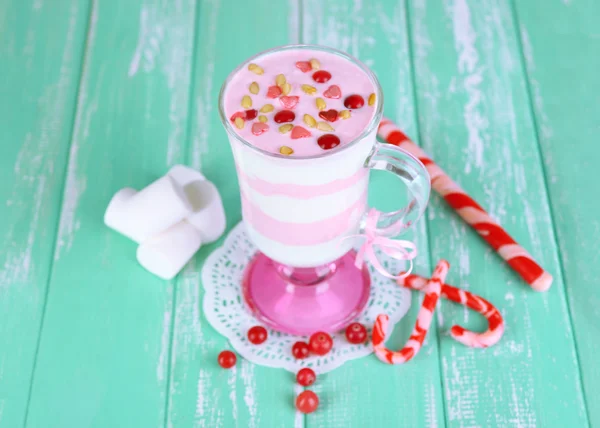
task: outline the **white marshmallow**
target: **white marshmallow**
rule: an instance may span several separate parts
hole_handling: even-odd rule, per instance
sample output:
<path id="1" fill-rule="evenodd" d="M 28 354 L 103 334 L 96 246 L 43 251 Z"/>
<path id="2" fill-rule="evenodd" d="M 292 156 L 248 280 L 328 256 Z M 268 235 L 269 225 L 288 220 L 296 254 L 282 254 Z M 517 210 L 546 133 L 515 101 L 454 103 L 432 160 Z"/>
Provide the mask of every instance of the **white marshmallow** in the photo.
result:
<path id="1" fill-rule="evenodd" d="M 139 245 L 137 252 L 137 259 L 140 264 L 150 272 L 164 279 L 172 279 L 194 255 L 198 251 L 202 244 L 201 233 L 193 226 L 184 220 L 176 224 L 167 230 L 151 238 Z"/>
<path id="2" fill-rule="evenodd" d="M 216 241 L 224 232 L 226 227 L 226 219 L 223 205 L 221 197 L 215 185 L 207 180 L 202 181 L 195 181 L 186 185 L 185 192 L 191 205 L 194 213 L 185 219 L 200 231 L 204 244 Z"/>
<path id="3" fill-rule="evenodd" d="M 140 191 L 133 194 L 134 190 L 129 188 L 123 189 L 114 196 L 107 208 L 104 219 L 106 225 L 137 242 L 143 242 L 153 236 L 166 230 L 191 214 L 192 208 L 182 188 L 169 176 L 164 176 Z"/>
<path id="4" fill-rule="evenodd" d="M 137 242 L 139 237 L 127 234 L 126 231 L 130 231 L 132 228 L 126 224 L 127 220 L 123 214 L 124 208 L 129 199 L 138 192 L 132 188 L 123 188 L 116 193 L 111 200 L 105 212 L 104 219 L 105 224 L 109 227 L 127 236 L 131 239 Z"/>
<path id="5" fill-rule="evenodd" d="M 193 213 L 185 219 L 202 233 L 202 239 L 204 244 L 210 243 L 215 241 L 224 233 L 226 226 L 226 219 L 221 197 L 215 185 L 209 181 L 199 172 L 189 167 L 182 165 L 177 165 L 172 167 L 168 174 L 183 188 L 183 191 L 191 205 Z"/>
<path id="6" fill-rule="evenodd" d="M 205 176 L 198 171 L 192 168 L 182 165 L 175 165 L 169 170 L 168 175 L 172 177 L 176 183 L 183 187 L 184 187 L 192 182 L 200 180 L 205 180 Z"/>

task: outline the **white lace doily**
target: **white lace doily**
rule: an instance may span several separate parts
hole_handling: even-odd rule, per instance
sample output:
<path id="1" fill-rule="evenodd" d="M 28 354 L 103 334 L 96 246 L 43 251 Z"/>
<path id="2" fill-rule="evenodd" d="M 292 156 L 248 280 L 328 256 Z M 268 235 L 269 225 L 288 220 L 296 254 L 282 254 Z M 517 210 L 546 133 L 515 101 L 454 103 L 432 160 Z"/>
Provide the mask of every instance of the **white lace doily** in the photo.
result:
<path id="1" fill-rule="evenodd" d="M 323 373 L 339 367 L 346 361 L 363 357 L 373 352 L 370 341 L 363 345 L 353 345 L 347 341 L 343 331 L 333 335 L 334 346 L 331 352 L 324 356 L 311 356 L 302 360 L 296 360 L 291 353 L 292 345 L 298 340 L 307 341 L 306 337 L 287 334 L 268 329 L 268 340 L 259 346 L 249 343 L 246 335 L 249 328 L 259 323 L 248 310 L 243 300 L 241 285 L 244 268 L 257 249 L 247 235 L 242 221 L 228 235 L 223 246 L 215 250 L 207 259 L 202 270 L 202 280 L 205 291 L 203 303 L 204 314 L 208 321 L 219 333 L 228 338 L 232 346 L 241 356 L 254 363 L 270 367 L 282 368 L 295 373 L 302 367 L 311 367 L 318 373 Z M 369 266 L 372 283 L 370 295 L 366 309 L 357 320 L 369 328 L 369 337 L 376 317 L 383 312 L 390 316 L 390 328 L 404 316 L 410 307 L 410 291 L 395 284 L 393 280 L 386 278 Z M 403 262 L 388 258 L 378 252 L 377 257 L 390 272 L 398 272 L 404 269 Z"/>

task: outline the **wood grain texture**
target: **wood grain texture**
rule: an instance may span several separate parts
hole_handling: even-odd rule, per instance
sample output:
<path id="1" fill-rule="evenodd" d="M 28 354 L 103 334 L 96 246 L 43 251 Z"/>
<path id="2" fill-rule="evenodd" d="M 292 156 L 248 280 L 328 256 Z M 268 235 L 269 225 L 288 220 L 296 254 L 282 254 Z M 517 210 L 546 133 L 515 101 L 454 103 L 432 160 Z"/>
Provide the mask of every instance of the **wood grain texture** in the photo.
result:
<path id="1" fill-rule="evenodd" d="M 210 326 L 202 314 L 202 288 L 200 274 L 204 260 L 222 242 L 223 238 L 216 243 L 203 247 L 178 281 L 177 286 L 171 365 L 171 383 L 169 394 L 167 425 L 175 427 L 278 427 L 303 426 L 304 418 L 294 410 L 294 376 L 286 371 L 258 366 L 239 358 L 236 368 L 224 371 L 217 364 L 218 353 L 229 347 L 227 341 Z M 191 142 L 185 161 L 202 172 L 213 181 L 221 193 L 227 215 L 228 231 L 241 220 L 239 189 L 232 155 L 224 128 L 220 122 L 217 105 L 220 87 L 227 76 L 238 64 L 253 54 L 278 45 L 297 42 L 298 16 L 298 1 L 274 2 L 267 0 L 235 3 L 235 11 L 232 10 L 232 2 L 224 0 L 209 0 L 200 3 L 197 28 L 190 133 Z"/>
<path id="2" fill-rule="evenodd" d="M 51 269 L 54 239 L 59 211 L 79 76 L 82 60 L 88 12 L 88 4 L 77 0 L 60 2 L 54 5 L 40 1 L 0 2 L 0 121 L 0 391 L 0 427 L 20 427 L 24 421 L 49 273 Z"/>
<path id="3" fill-rule="evenodd" d="M 433 258 L 446 257 L 454 267 L 448 277 L 448 282 L 482 295 L 500 307 L 507 324 L 506 334 L 499 344 L 487 350 L 468 349 L 448 338 L 441 339 L 443 378 L 448 426 L 586 426 L 587 421 L 571 327 L 546 195 L 546 191 L 519 53 L 516 30 L 513 25 L 510 5 L 504 2 L 451 0 L 442 3 L 419 0 L 411 3 L 410 23 L 415 65 L 419 127 L 425 148 L 441 166 L 484 206 L 526 248 L 530 250 L 555 277 L 553 288 L 546 294 L 533 293 L 439 198 L 433 198 L 428 212 Z M 441 312 L 444 330 L 456 322 L 483 328 L 483 322 L 464 309 L 444 301 Z"/>
<path id="4" fill-rule="evenodd" d="M 338 2 L 303 0 L 238 2 L 229 0 L 0 0 L 0 131 L 0 412 L 0 427 L 132 427 L 445 426 L 552 427 L 600 425 L 600 370 L 595 360 L 600 348 L 598 274 L 600 229 L 594 196 L 600 150 L 594 140 L 599 129 L 600 45 L 597 22 L 600 6 L 595 0 L 512 1 L 477 0 L 385 0 Z M 102 225 L 102 215 L 111 196 L 123 186 L 141 188 L 181 161 L 200 170 L 220 188 L 230 229 L 241 220 L 239 192 L 232 155 L 217 110 L 217 93 L 228 72 L 250 55 L 273 46 L 300 41 L 334 46 L 357 56 L 376 72 L 384 88 L 386 112 L 525 246 L 556 279 L 548 294 L 534 293 L 435 195 L 425 218 L 407 238 L 416 240 L 421 252 L 414 271 L 425 276 L 441 256 L 452 262 L 448 281 L 486 297 L 499 307 L 508 325 L 502 342 L 488 350 L 467 349 L 444 334 L 454 323 L 484 329 L 483 319 L 445 300 L 422 352 L 406 366 L 386 366 L 373 357 L 357 360 L 319 378 L 314 387 L 322 402 L 316 414 L 304 416 L 293 409 L 298 388 L 292 374 L 239 360 L 235 370 L 224 371 L 216 365 L 217 354 L 230 345 L 203 319 L 200 273 L 204 260 L 222 241 L 204 247 L 175 281 L 160 281 L 135 263 L 136 245 Z M 384 211 L 400 207 L 396 181 L 378 171 L 371 178 L 369 202 Z M 409 334 L 420 300 L 415 292 L 411 310 L 388 343 L 399 347 Z"/>
<path id="5" fill-rule="evenodd" d="M 564 272 L 585 393 L 591 426 L 600 426 L 600 368 L 597 361 L 600 350 L 600 295 L 597 284 L 600 273 L 600 218 L 598 214 L 597 187 L 600 150 L 598 135 L 600 128 L 600 80 L 597 73 L 600 68 L 600 34 L 597 23 L 600 15 L 600 3 L 592 0 L 581 1 L 532 2 L 515 2 L 518 30 L 521 38 L 523 61 L 527 71 L 531 104 L 535 113 L 536 130 L 542 152 L 553 215 Z"/>
<path id="6" fill-rule="evenodd" d="M 307 426 L 347 427 L 352 426 L 444 426 L 444 408 L 440 384 L 436 330 L 434 325 L 419 355 L 406 366 L 390 366 L 382 363 L 373 356 L 350 362 L 328 374 L 311 388 L 319 395 L 321 402 L 319 410 L 307 417 Z M 321 44 L 344 50 L 364 62 L 377 74 L 383 89 L 386 115 L 395 119 L 409 134 L 416 135 L 416 123 L 405 7 L 403 2 L 388 0 L 349 3 L 306 0 L 303 6 L 303 42 Z M 399 209 L 403 203 L 399 195 L 403 186 L 397 179 L 384 172 L 373 171 L 369 191 L 369 203 L 384 211 Z M 412 309 L 399 324 L 388 342 L 390 348 L 398 350 L 410 335 L 420 303 L 419 293 L 413 293 Z M 415 266 L 416 271 L 426 274 L 431 273 L 425 222 L 421 219 L 415 232 L 409 232 L 406 237 L 416 241 L 420 253 Z"/>
<path id="7" fill-rule="evenodd" d="M 135 261 L 136 245 L 104 226 L 102 216 L 110 198 L 120 187 L 129 186 L 139 189 L 166 172 L 169 166 L 182 158 L 188 112 L 195 1 L 133 1 L 99 0 L 93 2 L 63 198 L 54 263 L 27 421 L 30 427 L 67 426 L 87 427 L 146 426 L 163 426 L 169 367 L 169 350 L 173 301 L 173 283 L 160 280 L 142 269 Z"/>

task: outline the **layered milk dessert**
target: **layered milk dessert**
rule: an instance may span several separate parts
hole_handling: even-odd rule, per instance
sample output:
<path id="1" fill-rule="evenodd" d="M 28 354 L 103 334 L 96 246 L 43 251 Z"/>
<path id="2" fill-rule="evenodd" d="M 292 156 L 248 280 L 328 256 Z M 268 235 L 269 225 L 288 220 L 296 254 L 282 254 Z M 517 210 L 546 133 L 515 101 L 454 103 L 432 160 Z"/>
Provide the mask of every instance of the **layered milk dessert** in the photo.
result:
<path id="1" fill-rule="evenodd" d="M 226 81 L 220 96 L 220 112 L 228 132 L 238 172 L 242 201 L 242 212 L 250 238 L 264 254 L 278 262 L 296 267 L 314 267 L 334 261 L 353 248 L 353 240 L 347 237 L 357 233 L 366 210 L 368 169 L 364 166 L 374 144 L 377 125 L 381 116 L 381 92 L 375 76 L 363 65 L 341 53 L 318 47 L 283 47 L 257 56 L 240 66 Z"/>

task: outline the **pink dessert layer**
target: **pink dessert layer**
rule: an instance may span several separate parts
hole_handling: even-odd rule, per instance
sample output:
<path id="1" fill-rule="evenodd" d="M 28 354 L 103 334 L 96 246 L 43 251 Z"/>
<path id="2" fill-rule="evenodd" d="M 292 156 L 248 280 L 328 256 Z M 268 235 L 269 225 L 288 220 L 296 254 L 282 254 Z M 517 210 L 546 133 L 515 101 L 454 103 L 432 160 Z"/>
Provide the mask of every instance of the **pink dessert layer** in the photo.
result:
<path id="1" fill-rule="evenodd" d="M 361 134 L 373 119 L 379 100 L 375 100 L 375 85 L 361 68 L 347 59 L 332 53 L 316 50 L 294 49 L 271 53 L 247 63 L 234 75 L 225 89 L 224 100 L 225 115 L 231 122 L 236 133 L 249 143 L 265 151 L 297 157 L 307 157 L 326 153 L 351 142 Z M 285 109 L 294 113 L 295 117 L 291 122 L 276 123 L 276 115 Z M 280 92 L 283 85 L 277 86 L 276 77 L 282 73 L 291 89 L 287 96 Z M 245 109 L 242 104 L 243 96 L 248 96 L 253 104 Z M 312 128 L 305 120 L 305 115 L 309 115 L 318 123 Z M 317 90 L 313 94 L 307 94 L 301 85 L 309 85 Z M 293 125 L 293 129 L 281 134 L 279 129 L 288 123 Z M 321 111 L 317 106 L 317 98 L 321 98 L 327 106 Z M 241 130 L 235 123 L 235 116 L 245 121 Z M 259 110 L 269 103 L 275 108 L 269 112 Z M 250 88 L 254 81 L 258 86 L 258 94 L 253 94 Z M 255 66 L 262 68 L 262 75 L 250 70 Z M 316 68 L 310 65 L 310 59 L 316 59 L 319 64 Z M 267 120 L 263 125 L 259 119 L 262 114 Z M 295 100 L 298 96 L 296 105 L 289 107 Z M 349 113 L 348 119 L 341 117 Z M 361 98 L 364 104 L 359 108 Z M 320 117 L 320 112 L 327 117 Z"/>

